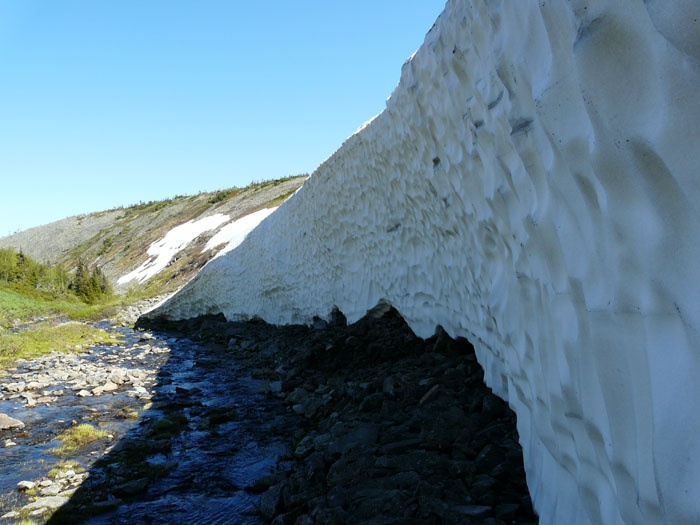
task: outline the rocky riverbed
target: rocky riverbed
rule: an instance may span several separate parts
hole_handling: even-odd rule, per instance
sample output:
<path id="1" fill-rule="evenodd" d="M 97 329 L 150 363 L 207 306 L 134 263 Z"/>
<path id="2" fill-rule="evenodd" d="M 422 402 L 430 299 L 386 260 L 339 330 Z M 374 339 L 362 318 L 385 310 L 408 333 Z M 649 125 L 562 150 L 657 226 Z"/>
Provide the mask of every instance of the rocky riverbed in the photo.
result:
<path id="1" fill-rule="evenodd" d="M 170 350 L 167 341 L 150 341 L 150 336 L 123 329 L 124 343 L 119 345 L 95 347 L 76 354 L 54 352 L 31 361 L 19 360 L 14 367 L 4 372 L 0 390 L 0 445 L 3 449 L 0 459 L 0 519 L 11 522 L 27 515 L 38 522 L 53 509 L 68 500 L 73 490 L 88 477 L 87 468 L 114 442 L 134 426 L 139 413 L 148 408 L 159 368 L 167 361 Z M 56 437 L 79 424 L 87 424 L 106 433 L 105 438 L 69 457 L 56 453 L 61 443 Z"/>
<path id="2" fill-rule="evenodd" d="M 262 322 L 230 323 L 214 318 L 165 325 L 144 319 L 144 326 L 179 329 L 200 338 L 226 344 L 233 362 L 240 363 L 264 384 L 269 397 L 282 400 L 301 422 L 289 433 L 289 452 L 277 470 L 249 487 L 249 491 L 262 493 L 259 509 L 263 518 L 275 524 L 457 524 L 480 523 L 493 525 L 537 523 L 527 488 L 513 412 L 486 388 L 470 342 L 452 339 L 441 329 L 428 341 L 417 338 L 394 309 L 378 309 L 349 327 L 339 312 L 330 324 L 319 320 L 313 327 L 299 326 L 273 327 Z"/>
<path id="3" fill-rule="evenodd" d="M 231 362 L 225 348 L 212 344 L 203 345 L 189 339 L 120 328 L 125 342 L 112 346 L 99 346 L 77 354 L 54 353 L 31 361 L 19 361 L 3 379 L 0 397 L 0 424 L 6 423 L 0 434 L 0 523 L 181 523 L 188 520 L 205 524 L 219 516 L 226 516 L 224 523 L 260 524 L 265 521 L 258 516 L 259 496 L 244 489 L 276 467 L 287 446 L 283 437 L 292 417 L 279 400 L 265 398 L 260 392 L 260 384 Z M 71 429 L 87 424 L 106 435 L 73 452 L 61 453 L 59 436 Z"/>
<path id="4" fill-rule="evenodd" d="M 128 523 L 339 524 L 537 523 L 526 487 L 513 413 L 483 385 L 481 369 L 467 340 L 453 340 L 440 330 L 428 341 L 416 338 L 394 310 L 377 311 L 349 327 L 339 313 L 332 322 L 305 326 L 274 327 L 261 322 L 229 323 L 216 316 L 172 324 L 141 320 L 139 332 L 121 328 L 125 343 L 114 347 L 99 347 L 78 355 L 55 354 L 20 364 L 3 380 L 0 411 L 25 425 L 0 430 L 0 523 L 17 523 L 22 519 L 54 523 L 124 524 Z M 57 458 L 49 452 L 61 432 L 87 422 L 108 434 L 66 458 Z"/>

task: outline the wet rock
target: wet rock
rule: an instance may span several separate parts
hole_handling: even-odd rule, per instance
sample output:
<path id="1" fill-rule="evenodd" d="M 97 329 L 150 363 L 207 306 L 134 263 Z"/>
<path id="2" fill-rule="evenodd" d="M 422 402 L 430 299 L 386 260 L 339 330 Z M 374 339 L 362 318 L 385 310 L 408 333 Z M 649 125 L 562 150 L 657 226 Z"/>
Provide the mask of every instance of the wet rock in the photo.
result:
<path id="1" fill-rule="evenodd" d="M 489 515 L 492 510 L 492 506 L 478 505 L 463 505 L 459 506 L 455 506 L 453 509 L 461 515 L 475 518 L 480 517 L 485 517 Z"/>
<path id="2" fill-rule="evenodd" d="M 36 483 L 31 481 L 20 481 L 17 485 L 17 489 L 21 491 L 33 490 L 36 485 Z"/>
<path id="3" fill-rule="evenodd" d="M 3 386 L 3 390 L 7 392 L 16 393 L 20 393 L 25 391 L 27 385 L 23 382 L 18 382 L 14 383 L 9 383 Z"/>
<path id="4" fill-rule="evenodd" d="M 497 505 L 494 510 L 494 517 L 503 521 L 510 522 L 516 518 L 517 514 L 520 509 L 520 505 L 516 503 L 509 503 L 505 504 Z"/>
<path id="5" fill-rule="evenodd" d="M 374 445 L 377 441 L 379 430 L 378 425 L 371 423 L 360 423 L 355 426 L 349 427 L 342 423 L 338 423 L 331 429 L 331 433 L 335 438 L 329 448 L 330 454 L 344 454 L 354 449 Z"/>
<path id="6" fill-rule="evenodd" d="M 294 454 L 298 457 L 302 458 L 308 455 L 314 448 L 314 438 L 316 437 L 310 434 L 304 437 L 294 450 Z"/>
<path id="7" fill-rule="evenodd" d="M 29 511 L 41 509 L 47 509 L 51 510 L 56 509 L 64 505 L 68 502 L 69 498 L 61 496 L 49 496 L 47 497 L 41 497 L 37 499 L 37 500 L 22 507 L 22 510 Z"/>
<path id="8" fill-rule="evenodd" d="M 434 385 L 420 400 L 418 404 L 419 404 L 419 406 L 429 402 L 432 398 L 436 396 L 439 390 L 439 385 Z"/>
<path id="9" fill-rule="evenodd" d="M 282 484 L 276 484 L 268 489 L 261 497 L 259 508 L 261 515 L 267 519 L 273 518 L 279 511 L 282 495 Z"/>
<path id="10" fill-rule="evenodd" d="M 65 523 L 75 523 L 73 511 L 83 502 L 85 513 L 119 499 L 119 515 L 127 516 L 141 508 L 181 523 L 182 518 L 158 503 L 161 497 L 177 505 L 202 507 L 202 512 L 216 513 L 216 497 L 244 491 L 269 523 L 392 523 L 534 523 L 537 519 L 530 508 L 513 415 L 502 402 L 492 400 L 469 344 L 440 333 L 428 341 L 418 340 L 393 311 L 387 310 L 348 327 L 343 323 L 304 327 L 272 327 L 261 322 L 227 323 L 220 319 L 188 320 L 190 334 L 212 343 L 205 350 L 160 371 L 148 361 L 162 350 L 151 340 L 140 343 L 125 358 L 115 352 L 99 364 L 81 357 L 64 361 L 55 355 L 57 375 L 67 378 L 45 387 L 50 396 L 64 388 L 69 399 L 82 389 L 94 391 L 110 382 L 116 395 L 79 403 L 88 406 L 118 397 L 152 412 L 137 434 L 116 442 L 108 460 L 92 471 L 89 478 L 62 472 L 48 488 L 70 489 L 84 481 L 71 508 L 58 511 Z M 255 428 L 279 421 L 274 430 L 291 445 L 273 473 L 266 464 L 261 467 L 259 482 L 238 479 L 230 467 L 236 453 L 261 454 L 258 441 L 244 445 L 236 433 L 242 424 Z M 249 372 L 252 391 L 265 384 L 265 401 L 286 404 L 284 415 L 265 411 L 260 403 L 250 409 L 236 404 L 240 418 L 221 420 L 219 411 L 235 405 L 227 400 L 233 386 L 224 384 L 222 372 L 236 367 L 236 383 Z M 13 382 L 41 382 L 41 366 L 31 378 L 26 368 Z M 127 395 L 148 400 L 153 396 L 152 404 L 125 399 Z M 202 400 L 203 392 L 217 392 L 218 397 Z M 246 464 L 255 464 L 254 456 L 244 456 Z M 131 410 L 121 409 L 122 417 L 130 418 Z M 97 414 L 91 412 L 88 420 L 97 421 Z"/>
<path id="11" fill-rule="evenodd" d="M 92 507 L 99 513 L 105 512 L 117 508 L 124 503 L 122 499 L 116 498 L 110 498 L 112 499 L 104 500 L 92 503 Z"/>
<path id="12" fill-rule="evenodd" d="M 106 392 L 112 392 L 118 389 L 118 385 L 108 380 L 104 385 L 98 386 L 93 389 L 92 394 L 96 396 L 100 396 Z"/>
<path id="13" fill-rule="evenodd" d="M 296 513 L 303 522 L 328 523 L 433 523 L 537 522 L 529 502 L 513 413 L 483 385 L 483 374 L 473 355 L 473 348 L 464 340 L 453 340 L 442 330 L 428 342 L 416 339 L 392 310 L 382 316 L 362 320 L 351 327 L 315 328 L 308 340 L 298 334 L 291 348 L 278 341 L 274 365 L 291 410 L 307 419 L 310 428 L 295 442 L 293 459 L 296 463 L 282 488 L 275 486 L 265 500 L 267 514 L 276 509 L 279 522 Z M 238 349 L 241 357 L 261 362 L 260 354 Z M 265 333 L 265 342 L 251 343 L 251 349 L 266 345 L 275 334 Z M 277 502 L 281 492 L 281 504 L 276 507 L 270 502 Z"/>
<path id="14" fill-rule="evenodd" d="M 13 429 L 19 429 L 24 428 L 25 424 L 19 420 L 2 413 L 0 413 L 0 430 Z"/>
<path id="15" fill-rule="evenodd" d="M 504 455 L 504 451 L 498 447 L 490 443 L 489 443 L 480 451 L 475 460 L 475 464 L 478 470 L 483 473 L 493 473 L 493 470 L 503 461 Z"/>
<path id="16" fill-rule="evenodd" d="M 120 497 L 132 497 L 139 494 L 143 492 L 148 485 L 149 481 L 146 477 L 130 481 L 120 484 L 116 486 L 112 489 L 113 494 Z"/>

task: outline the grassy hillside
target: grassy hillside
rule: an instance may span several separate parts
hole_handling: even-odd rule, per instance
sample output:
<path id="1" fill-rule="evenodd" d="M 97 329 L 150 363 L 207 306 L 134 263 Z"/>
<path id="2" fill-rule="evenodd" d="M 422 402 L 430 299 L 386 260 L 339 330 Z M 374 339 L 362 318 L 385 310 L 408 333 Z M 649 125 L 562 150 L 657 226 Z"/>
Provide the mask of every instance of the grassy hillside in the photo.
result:
<path id="1" fill-rule="evenodd" d="M 114 313 L 119 306 L 126 303 L 128 299 L 117 297 L 111 297 L 105 300 L 92 304 L 88 304 L 75 297 L 54 297 L 38 294 L 27 293 L 26 291 L 19 291 L 0 282 L 0 333 L 4 329 L 20 324 L 43 319 L 62 318 L 74 320 L 96 320 L 108 317 Z"/>
<path id="2" fill-rule="evenodd" d="M 0 285 L 0 327 L 10 327 L 17 321 L 41 317 L 52 316 L 67 311 L 73 306 L 64 300 L 48 300 L 31 296 Z"/>

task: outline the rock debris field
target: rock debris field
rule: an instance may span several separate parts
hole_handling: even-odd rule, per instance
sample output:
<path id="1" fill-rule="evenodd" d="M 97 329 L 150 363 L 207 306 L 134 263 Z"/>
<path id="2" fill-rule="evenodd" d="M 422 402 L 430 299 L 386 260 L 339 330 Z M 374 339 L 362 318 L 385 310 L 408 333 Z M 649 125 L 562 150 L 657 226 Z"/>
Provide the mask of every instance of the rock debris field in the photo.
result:
<path id="1" fill-rule="evenodd" d="M 329 324 L 319 320 L 314 326 L 275 327 L 260 321 L 231 323 L 215 316 L 175 323 L 141 319 L 138 332 L 124 329 L 125 343 L 112 347 L 99 347 L 78 355 L 56 354 L 19 364 L 2 383 L 0 446 L 4 446 L 0 467 L 0 523 L 16 523 L 27 518 L 36 522 L 108 524 L 126 523 L 425 524 L 537 524 L 530 502 L 512 410 L 485 387 L 471 345 L 464 339 L 452 339 L 439 329 L 430 340 L 417 339 L 394 310 L 375 311 L 349 327 L 340 313 Z M 67 457 L 51 456 L 60 433 L 87 422 L 107 434 Z"/>

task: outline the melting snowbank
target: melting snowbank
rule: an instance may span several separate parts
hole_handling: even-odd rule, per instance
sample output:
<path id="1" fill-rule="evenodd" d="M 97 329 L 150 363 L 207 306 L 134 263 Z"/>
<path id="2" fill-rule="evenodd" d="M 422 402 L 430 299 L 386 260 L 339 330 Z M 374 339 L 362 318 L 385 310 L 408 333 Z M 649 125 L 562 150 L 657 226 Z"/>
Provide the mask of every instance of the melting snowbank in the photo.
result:
<path id="1" fill-rule="evenodd" d="M 212 262 L 176 296 L 151 314 L 179 318 L 221 311 L 230 319 L 257 315 L 276 323 L 303 322 L 339 307 L 352 322 L 381 300 L 394 304 L 418 334 L 427 337 L 439 323 L 453 336 L 464 335 L 474 343 L 489 385 L 516 410 L 530 489 L 542 523 L 700 523 L 700 380 L 700 242 L 700 181 L 698 174 L 700 55 L 699 5 L 679 0 L 667 2 L 627 0 L 563 0 L 510 2 L 451 0 L 421 49 L 403 68 L 400 82 L 383 113 L 351 137 L 271 219 L 263 223 L 235 250 Z"/>

